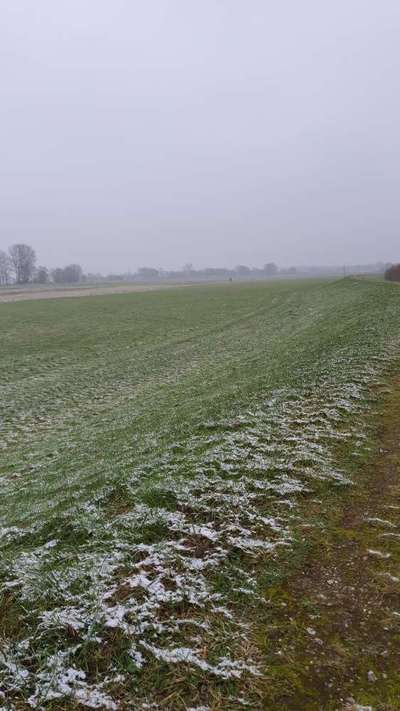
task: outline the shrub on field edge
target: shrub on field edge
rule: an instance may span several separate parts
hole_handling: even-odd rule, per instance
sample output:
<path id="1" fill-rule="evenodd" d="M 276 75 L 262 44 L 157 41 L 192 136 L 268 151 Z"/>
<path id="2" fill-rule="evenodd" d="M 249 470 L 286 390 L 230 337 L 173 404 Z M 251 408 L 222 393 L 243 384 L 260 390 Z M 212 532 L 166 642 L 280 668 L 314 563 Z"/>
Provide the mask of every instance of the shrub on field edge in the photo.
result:
<path id="1" fill-rule="evenodd" d="M 386 269 L 385 274 L 385 279 L 391 281 L 400 281 L 400 264 L 395 264 Z"/>

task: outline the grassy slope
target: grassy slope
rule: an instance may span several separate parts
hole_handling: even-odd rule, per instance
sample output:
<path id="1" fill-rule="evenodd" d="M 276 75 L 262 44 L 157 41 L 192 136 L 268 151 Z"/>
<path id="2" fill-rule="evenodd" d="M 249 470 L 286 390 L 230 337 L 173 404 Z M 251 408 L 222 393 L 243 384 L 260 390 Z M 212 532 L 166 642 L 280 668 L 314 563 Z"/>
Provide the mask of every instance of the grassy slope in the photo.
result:
<path id="1" fill-rule="evenodd" d="M 50 496 L 60 485 L 60 471 L 71 477 L 79 477 L 80 485 L 98 486 L 112 465 L 112 476 L 116 479 L 130 468 L 146 436 L 151 438 L 150 447 L 154 447 L 153 437 L 170 440 L 189 434 L 202 418 L 228 411 L 260 386 L 287 384 L 298 356 L 291 349 L 291 342 L 302 327 L 303 312 L 316 286 L 300 282 L 295 291 L 292 285 L 279 284 L 272 288 L 255 286 L 230 288 L 219 287 L 188 290 L 180 292 L 91 299 L 77 303 L 26 304 L 3 307 L 1 315 L 3 330 L 1 367 L 6 386 L 3 397 L 6 434 L 13 438 L 15 445 L 10 448 L 11 461 L 4 460 L 5 469 L 40 466 L 40 487 L 50 487 Z M 37 493 L 40 505 L 43 493 L 36 483 L 26 491 L 29 499 Z M 320 333 L 316 347 L 324 347 Z"/>
<path id="2" fill-rule="evenodd" d="M 93 298 L 89 301 L 16 304 L 1 307 L 1 366 L 3 438 L 11 443 L 2 460 L 2 470 L 29 476 L 15 485 L 19 497 L 14 510 L 14 487 L 6 520 L 14 524 L 26 514 L 21 498 L 37 505 L 41 516 L 53 506 L 54 496 L 64 497 L 64 475 L 91 491 L 110 476 L 117 481 L 137 459 L 155 446 L 186 436 L 205 418 L 240 410 L 255 393 L 301 383 L 307 367 L 307 377 L 319 377 L 326 368 L 325 355 L 331 361 L 349 354 L 349 367 L 359 357 L 352 345 L 360 338 L 384 337 L 391 327 L 391 309 L 397 309 L 397 293 L 385 286 L 351 281 L 334 284 L 313 282 L 279 283 L 269 286 L 207 287 L 169 293 Z M 384 314 L 388 325 L 380 323 Z"/>
<path id="3" fill-rule="evenodd" d="M 253 470 L 267 479 L 294 474 L 315 480 L 325 467 L 324 479 L 336 468 L 332 446 L 312 456 L 312 445 L 324 447 L 343 430 L 360 447 L 365 389 L 378 377 L 393 354 L 386 349 L 391 339 L 399 336 L 400 293 L 395 285 L 347 279 L 336 282 L 321 281 L 196 287 L 182 290 L 61 301 L 29 302 L 1 306 L 1 445 L 2 504 L 0 526 L 26 528 L 28 535 L 5 536 L 3 576 L 22 584 L 23 613 L 17 587 L 6 595 L 9 617 L 25 618 L 24 638 L 31 639 L 41 610 L 58 609 L 67 603 L 61 594 L 48 601 L 40 588 L 24 590 L 23 576 L 18 577 L 23 552 L 31 551 L 39 558 L 38 547 L 56 538 L 58 557 L 48 566 L 64 571 L 74 566 L 81 555 L 98 550 L 109 554 L 114 545 L 99 535 L 100 527 L 143 502 L 148 507 L 183 512 L 189 522 L 216 526 L 227 554 L 218 580 L 211 574 L 205 579 L 211 591 L 219 590 L 232 611 L 250 608 L 252 603 L 231 600 L 228 588 L 232 583 L 232 565 L 239 563 L 247 578 L 255 561 L 251 547 L 227 536 L 226 512 L 196 511 L 189 494 L 181 489 L 170 498 L 161 483 L 173 487 L 174 476 L 181 481 L 210 470 L 209 432 L 216 433 L 212 476 L 224 460 L 233 478 L 253 462 Z M 251 693 L 245 685 L 221 687 L 216 673 L 204 688 L 202 677 L 182 684 L 182 695 L 171 700 L 171 708 L 184 708 L 195 686 L 199 701 L 228 708 L 234 695 Z M 115 698 L 165 699 L 165 681 L 171 673 L 153 659 L 140 672 L 141 692 L 124 681 Z M 31 644 L 30 682 L 9 692 L 24 699 L 35 690 L 35 678 L 52 652 L 69 647 L 61 624 L 55 637 Z M 158 519 L 145 527 L 135 520 L 134 546 L 140 541 L 140 528 L 149 545 L 169 538 L 163 522 Z M 99 683 L 110 670 L 98 664 L 97 651 L 73 664 L 84 669 L 91 683 Z M 215 615 L 208 621 L 220 638 L 220 647 L 204 655 L 215 664 L 228 640 L 224 624 Z M 85 503 L 96 503 L 91 545 L 84 524 L 74 528 L 77 518 L 87 519 Z M 297 522 L 280 517 L 281 537 L 286 544 Z M 359 404 L 339 403 L 341 392 L 356 387 Z M 280 399 L 271 416 L 262 404 L 276 392 Z M 255 501 L 262 514 L 276 514 L 277 504 Z M 281 449 L 289 431 L 297 437 L 295 457 L 291 448 Z M 133 675 L 124 646 L 118 669 Z M 14 641 L 22 635 L 11 625 L 2 632 Z M 257 519 L 252 540 L 267 538 Z M 174 631 L 165 637 L 172 649 L 179 645 Z M 243 659 L 257 659 L 257 649 L 243 655 Z M 159 692 L 152 687 L 159 670 L 164 670 L 158 682 Z M 321 423 L 315 428 L 316 419 L 329 421 L 329 432 Z M 262 433 L 268 430 L 268 458 Z M 233 463 L 226 451 L 240 451 Z M 303 435 L 311 449 L 300 450 Z M 275 459 L 271 443 L 281 448 Z M 26 614 L 27 600 L 35 614 Z M 207 556 L 193 546 L 198 558 Z M 230 567 L 230 575 L 224 578 L 224 569 Z"/>

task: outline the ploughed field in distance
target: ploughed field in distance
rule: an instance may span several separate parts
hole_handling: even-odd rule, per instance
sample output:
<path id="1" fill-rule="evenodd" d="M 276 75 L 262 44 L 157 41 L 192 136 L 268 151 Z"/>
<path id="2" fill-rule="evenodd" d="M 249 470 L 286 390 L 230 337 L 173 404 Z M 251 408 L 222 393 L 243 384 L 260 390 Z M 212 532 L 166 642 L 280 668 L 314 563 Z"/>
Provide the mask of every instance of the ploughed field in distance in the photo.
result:
<path id="1" fill-rule="evenodd" d="M 377 280 L 347 278 L 339 280 L 303 280 L 197 286 L 141 293 L 0 304 L 0 707 L 4 709 L 204 709 L 274 708 L 267 700 L 276 686 L 276 708 L 295 708 L 296 685 L 290 685 L 290 658 L 286 658 L 288 684 L 271 672 L 287 653 L 270 617 L 271 590 L 284 607 L 283 578 L 295 569 L 316 534 L 324 536 L 324 501 L 348 502 L 361 485 L 360 468 L 370 449 L 371 415 L 397 365 L 400 333 L 400 288 Z"/>

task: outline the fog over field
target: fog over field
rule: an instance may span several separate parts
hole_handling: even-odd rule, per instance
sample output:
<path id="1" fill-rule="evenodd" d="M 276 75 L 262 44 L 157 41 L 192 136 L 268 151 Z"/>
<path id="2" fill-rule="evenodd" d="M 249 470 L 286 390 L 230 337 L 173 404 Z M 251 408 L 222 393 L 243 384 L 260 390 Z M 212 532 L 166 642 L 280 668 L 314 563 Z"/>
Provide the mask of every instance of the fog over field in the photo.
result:
<path id="1" fill-rule="evenodd" d="M 0 34 L 0 100 L 2 169 L 0 175 L 1 249 L 14 242 L 27 242 L 36 248 L 39 262 L 52 266 L 73 261 L 92 271 L 124 271 L 144 265 L 173 268 L 191 261 L 196 267 L 244 264 L 336 264 L 399 260 L 400 119 L 398 81 L 400 66 L 400 4 L 395 0 L 376 2 L 361 0 L 282 2 L 223 0 L 148 0 L 144 3 L 121 0 L 43 0 L 2 3 Z"/>
<path id="2" fill-rule="evenodd" d="M 400 2 L 394 0 L 11 0 L 0 6 L 0 711 L 129 711 L 400 711 L 400 98 Z"/>

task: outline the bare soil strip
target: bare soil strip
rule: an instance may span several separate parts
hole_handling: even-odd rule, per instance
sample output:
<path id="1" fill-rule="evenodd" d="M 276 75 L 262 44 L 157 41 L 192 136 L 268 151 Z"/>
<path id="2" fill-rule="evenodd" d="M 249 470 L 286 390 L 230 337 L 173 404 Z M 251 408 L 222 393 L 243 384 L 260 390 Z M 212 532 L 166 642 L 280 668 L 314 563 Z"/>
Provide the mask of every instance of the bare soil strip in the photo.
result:
<path id="1" fill-rule="evenodd" d="M 267 624 L 265 685 L 261 693 L 265 709 L 301 711 L 323 710 L 394 711 L 400 709 L 400 377 L 392 382 L 393 389 L 380 416 L 376 450 L 365 470 L 362 466 L 348 504 L 340 511 L 331 510 L 327 530 L 324 524 L 310 551 L 299 566 L 271 596 Z"/>
<path id="2" fill-rule="evenodd" d="M 30 289 L 17 291 L 12 290 L 0 291 L 0 303 L 7 303 L 20 301 L 77 297 L 106 295 L 113 294 L 121 294 L 133 292 L 139 292 L 150 291 L 187 286 L 187 284 L 156 284 L 136 285 L 113 286 L 73 287 L 62 289 Z"/>

